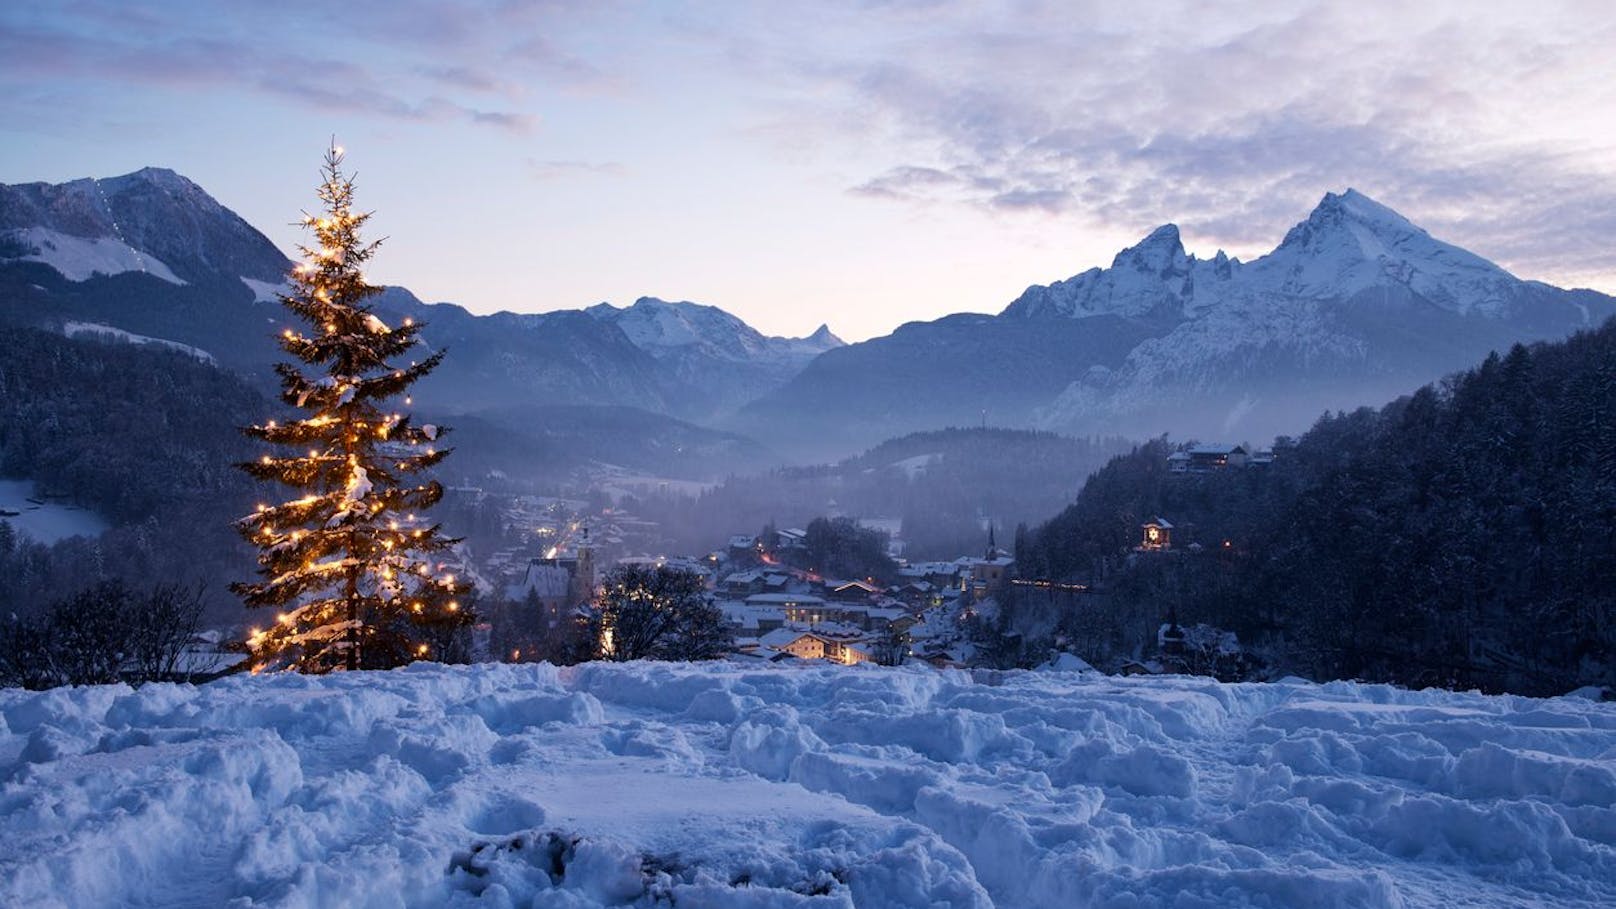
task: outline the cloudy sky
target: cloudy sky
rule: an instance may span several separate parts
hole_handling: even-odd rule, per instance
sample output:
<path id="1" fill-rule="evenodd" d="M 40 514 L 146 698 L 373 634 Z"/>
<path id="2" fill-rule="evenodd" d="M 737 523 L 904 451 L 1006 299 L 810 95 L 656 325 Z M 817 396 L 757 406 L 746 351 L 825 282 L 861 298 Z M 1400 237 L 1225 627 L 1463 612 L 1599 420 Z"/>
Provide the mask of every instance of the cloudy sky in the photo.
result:
<path id="1" fill-rule="evenodd" d="M 478 311 L 539 311 L 654 295 L 721 305 L 769 333 L 803 335 L 824 321 L 849 340 L 885 333 L 904 321 L 1000 308 L 1026 287 L 1097 266 L 1162 222 L 1179 223 L 1191 252 L 1260 255 L 1328 191 L 1352 186 L 1522 276 L 1616 292 L 1616 3 L 1592 2 L 1407 2 L 691 3 L 540 2 L 59 0 L 0 5 L 0 183 L 110 176 L 155 164 L 183 172 L 289 250 L 299 234 L 290 222 L 312 201 L 319 154 L 332 134 L 347 148 L 376 231 L 390 238 L 370 277 Z"/>

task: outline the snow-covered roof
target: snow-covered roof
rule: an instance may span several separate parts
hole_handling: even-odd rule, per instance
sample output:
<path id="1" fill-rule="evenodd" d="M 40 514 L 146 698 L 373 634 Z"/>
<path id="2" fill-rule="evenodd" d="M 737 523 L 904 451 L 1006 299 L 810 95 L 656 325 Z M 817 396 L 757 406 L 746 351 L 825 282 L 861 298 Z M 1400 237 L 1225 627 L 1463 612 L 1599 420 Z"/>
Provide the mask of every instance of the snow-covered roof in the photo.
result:
<path id="1" fill-rule="evenodd" d="M 872 585 L 861 580 L 854 580 L 843 583 L 833 588 L 836 592 L 840 592 L 854 589 L 858 589 L 871 594 L 878 592 L 879 588 Z"/>
<path id="2" fill-rule="evenodd" d="M 539 562 L 530 562 L 523 581 L 507 589 L 507 597 L 516 600 L 523 600 L 531 593 L 542 599 L 554 599 L 565 598 L 569 593 L 571 582 L 571 572 L 566 568 L 556 565 Z"/>
<path id="3" fill-rule="evenodd" d="M 748 605 L 769 606 L 823 606 L 826 601 L 820 597 L 803 594 L 777 593 L 763 593 L 749 596 L 745 599 Z"/>
<path id="4" fill-rule="evenodd" d="M 766 647 L 776 649 L 782 649 L 803 638 L 813 636 L 807 629 L 793 626 L 777 628 L 759 636 L 757 640 L 760 647 Z"/>

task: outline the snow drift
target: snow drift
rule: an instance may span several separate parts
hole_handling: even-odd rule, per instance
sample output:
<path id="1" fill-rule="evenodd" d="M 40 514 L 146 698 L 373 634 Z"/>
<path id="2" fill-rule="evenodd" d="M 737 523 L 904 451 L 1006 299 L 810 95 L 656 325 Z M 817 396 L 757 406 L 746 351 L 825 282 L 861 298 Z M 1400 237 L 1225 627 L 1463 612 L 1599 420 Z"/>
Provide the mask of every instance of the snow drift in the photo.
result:
<path id="1" fill-rule="evenodd" d="M 513 906 L 892 907 L 1613 905 L 1616 897 L 1616 706 L 1578 698 L 1543 700 L 1303 682 L 1227 685 L 1196 678 L 1115 679 L 1084 672 L 1003 673 L 634 664 L 440 667 L 326 677 L 241 677 L 202 687 L 162 685 L 0 693 L 0 906 Z"/>

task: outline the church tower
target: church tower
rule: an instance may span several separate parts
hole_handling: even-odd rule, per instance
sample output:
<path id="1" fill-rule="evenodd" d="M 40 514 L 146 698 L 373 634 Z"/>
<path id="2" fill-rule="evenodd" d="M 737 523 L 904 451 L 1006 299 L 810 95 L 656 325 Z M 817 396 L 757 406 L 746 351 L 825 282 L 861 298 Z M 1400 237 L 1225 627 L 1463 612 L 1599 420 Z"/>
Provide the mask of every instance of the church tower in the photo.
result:
<path id="1" fill-rule="evenodd" d="M 995 525 L 989 522 L 989 537 L 985 556 L 985 560 L 992 561 L 1009 556 L 1012 554 L 998 547 L 996 540 Z"/>
<path id="2" fill-rule="evenodd" d="M 577 606 L 593 602 L 595 590 L 595 571 L 593 561 L 593 549 L 589 535 L 589 529 L 586 525 L 582 530 L 582 537 L 577 549 L 576 565 L 574 570 L 572 598 Z"/>

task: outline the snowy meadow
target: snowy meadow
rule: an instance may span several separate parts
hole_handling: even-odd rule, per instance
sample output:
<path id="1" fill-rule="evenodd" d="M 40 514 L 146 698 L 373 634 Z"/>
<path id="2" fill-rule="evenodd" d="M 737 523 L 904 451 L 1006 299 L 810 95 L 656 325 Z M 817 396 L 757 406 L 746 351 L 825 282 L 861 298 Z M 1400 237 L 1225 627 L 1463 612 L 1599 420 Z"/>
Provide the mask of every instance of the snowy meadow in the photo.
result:
<path id="1" fill-rule="evenodd" d="M 1221 684 L 1203 678 L 1115 678 L 1092 674 L 638 664 L 418 666 L 384 673 L 239 677 L 200 687 L 161 684 L 0 693 L 0 906 L 241 906 L 1160 907 L 1612 906 L 1616 895 L 1616 706 L 1572 697 L 1540 700 L 1338 683 Z"/>

